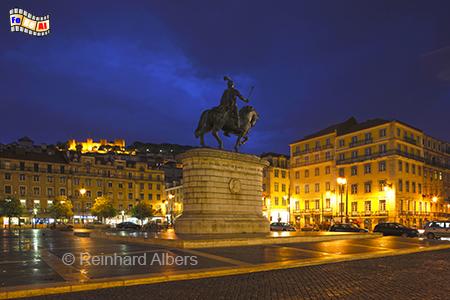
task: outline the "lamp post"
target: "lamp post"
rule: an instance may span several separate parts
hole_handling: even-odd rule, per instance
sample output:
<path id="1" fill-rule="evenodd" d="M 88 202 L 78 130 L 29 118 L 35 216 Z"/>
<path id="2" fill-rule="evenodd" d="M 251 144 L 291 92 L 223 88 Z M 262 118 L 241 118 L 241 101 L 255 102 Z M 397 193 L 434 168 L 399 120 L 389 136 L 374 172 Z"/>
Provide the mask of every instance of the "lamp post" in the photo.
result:
<path id="1" fill-rule="evenodd" d="M 123 209 L 121 212 L 122 220 L 122 224 L 124 222 L 124 218 L 125 212 Z"/>
<path id="2" fill-rule="evenodd" d="M 338 177 L 337 180 L 337 184 L 339 185 L 339 189 L 341 201 L 340 200 L 339 208 L 341 219 L 341 223 L 343 223 L 343 206 L 342 208 L 343 201 L 343 197 L 344 187 L 347 183 L 347 179 L 344 177 Z M 346 208 L 346 219 L 348 219 L 348 211 Z M 347 203 L 348 201 L 348 196 L 347 198 Z"/>
<path id="3" fill-rule="evenodd" d="M 82 204 L 81 211 L 82 222 L 84 225 L 84 196 L 86 193 L 87 192 L 85 188 L 81 188 L 79 191 L 79 192 L 81 196 L 81 206 Z"/>
<path id="4" fill-rule="evenodd" d="M 168 197 L 169 201 L 168 206 L 169 211 L 170 223 L 171 225 L 173 222 L 173 210 L 174 204 L 172 200 L 176 197 L 171 193 L 169 193 Z"/>
<path id="5" fill-rule="evenodd" d="M 33 211 L 33 216 L 34 214 L 33 220 L 34 218 L 33 223 L 35 224 L 33 224 L 35 229 L 37 229 L 36 219 L 37 215 L 37 208 L 34 208 Z"/>

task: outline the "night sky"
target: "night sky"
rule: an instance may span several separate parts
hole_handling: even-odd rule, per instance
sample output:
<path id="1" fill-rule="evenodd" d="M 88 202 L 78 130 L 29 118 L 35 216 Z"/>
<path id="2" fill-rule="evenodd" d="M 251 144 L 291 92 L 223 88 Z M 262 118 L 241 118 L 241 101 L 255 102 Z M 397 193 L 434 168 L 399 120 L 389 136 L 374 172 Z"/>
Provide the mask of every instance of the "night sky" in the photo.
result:
<path id="1" fill-rule="evenodd" d="M 398 119 L 417 127 L 438 138 L 450 141 L 450 50 L 444 51 L 450 44 L 450 1 L 260 1 L 193 1 L 189 0 L 133 1 L 17 1 L 1 0 L 0 5 L 0 92 L 0 143 L 9 143 L 26 134 L 37 142 L 53 143 L 73 138 L 125 138 L 128 143 L 136 140 L 158 143 L 163 142 L 198 145 L 193 133 L 202 110 L 217 105 L 224 88 L 223 74 L 231 76 L 244 96 L 255 86 L 251 101 L 262 117 L 251 133 L 243 152 L 260 153 L 266 151 L 288 153 L 288 144 L 308 134 L 353 116 L 360 120 L 372 118 Z M 9 8 L 22 8 L 38 16 L 50 14 L 51 36 L 41 38 L 9 31 Z M 214 144 L 213 136 L 207 136 L 207 144 Z M 228 148 L 235 138 L 225 138 Z"/>

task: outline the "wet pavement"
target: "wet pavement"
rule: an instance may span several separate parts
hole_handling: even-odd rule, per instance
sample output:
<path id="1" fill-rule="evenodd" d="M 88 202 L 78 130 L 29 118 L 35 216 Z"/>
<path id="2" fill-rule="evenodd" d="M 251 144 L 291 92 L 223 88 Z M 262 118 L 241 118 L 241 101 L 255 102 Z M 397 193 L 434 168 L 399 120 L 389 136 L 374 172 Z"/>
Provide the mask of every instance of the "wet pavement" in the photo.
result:
<path id="1" fill-rule="evenodd" d="M 416 238 L 386 237 L 378 237 L 369 239 L 343 240 L 320 242 L 214 248 L 205 248 L 193 250 L 183 249 L 176 249 L 150 245 L 74 236 L 72 232 L 64 232 L 49 230 L 31 230 L 9 233 L 5 231 L 0 232 L 0 291 L 5 288 L 27 285 L 77 281 L 88 281 L 92 279 L 116 278 L 141 274 L 158 275 L 176 274 L 180 272 L 199 270 L 205 270 L 281 262 L 293 262 L 348 255 L 355 255 L 405 249 L 426 249 L 430 247 L 441 245 L 450 245 L 450 241 L 429 240 Z M 105 263 L 95 264 L 89 259 L 93 257 L 102 258 L 107 257 L 115 259 L 113 263 Z M 136 261 L 132 264 L 124 263 L 126 258 L 140 258 L 146 260 L 143 264 Z M 67 253 L 72 253 L 74 260 L 65 265 L 64 260 Z M 174 263 L 178 258 L 180 263 Z"/>

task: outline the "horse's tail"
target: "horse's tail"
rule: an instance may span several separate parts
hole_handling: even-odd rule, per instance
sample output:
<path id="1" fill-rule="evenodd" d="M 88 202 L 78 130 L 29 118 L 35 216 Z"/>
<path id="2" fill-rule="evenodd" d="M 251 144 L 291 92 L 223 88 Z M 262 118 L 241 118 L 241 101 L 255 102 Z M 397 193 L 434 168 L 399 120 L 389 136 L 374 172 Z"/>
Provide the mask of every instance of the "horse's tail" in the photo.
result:
<path id="1" fill-rule="evenodd" d="M 203 130 L 206 126 L 208 115 L 209 110 L 205 110 L 201 115 L 197 128 L 195 131 L 195 137 L 197 138 L 201 135 Z"/>

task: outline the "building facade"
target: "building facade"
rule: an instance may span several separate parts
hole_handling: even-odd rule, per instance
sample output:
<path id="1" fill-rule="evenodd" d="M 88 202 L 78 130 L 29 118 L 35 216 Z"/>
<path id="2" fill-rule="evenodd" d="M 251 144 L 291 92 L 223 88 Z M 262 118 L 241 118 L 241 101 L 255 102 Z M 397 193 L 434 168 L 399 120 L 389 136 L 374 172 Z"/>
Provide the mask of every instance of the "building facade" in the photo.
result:
<path id="1" fill-rule="evenodd" d="M 183 190 L 183 186 L 181 182 L 176 181 L 169 184 L 166 183 L 166 188 L 165 190 L 167 202 L 167 215 L 169 223 L 173 223 L 176 218 L 182 214 L 183 210 L 183 196 L 184 198 Z"/>
<path id="2" fill-rule="evenodd" d="M 290 193 L 289 160 L 288 156 L 274 153 L 261 154 L 261 158 L 266 159 L 271 164 L 263 170 L 263 193 L 262 197 L 263 207 L 263 214 L 272 222 L 290 222 Z"/>
<path id="3" fill-rule="evenodd" d="M 334 125 L 291 144 L 291 176 L 293 211 L 293 218 L 300 227 L 312 224 L 330 224 L 334 222 L 353 222 L 371 230 L 378 222 L 389 221 L 399 222 L 407 225 L 421 227 L 427 220 L 450 217 L 449 186 L 449 170 L 450 148 L 448 143 L 432 139 L 421 130 L 399 121 L 391 121 L 376 119 L 359 123 L 353 118 L 342 123 Z"/>
<path id="4" fill-rule="evenodd" d="M 89 211 L 96 198 L 103 196 L 111 199 L 113 205 L 119 213 L 119 219 L 129 218 L 131 208 L 140 201 L 148 201 L 155 211 L 155 217 L 164 219 L 166 212 L 164 185 L 164 172 L 132 155 L 119 155 L 112 153 L 105 154 L 76 151 L 61 151 L 54 147 L 42 146 L 36 146 L 19 142 L 3 147 L 0 151 L 0 198 L 4 199 L 13 197 L 19 199 L 26 210 L 22 220 L 29 223 L 32 218 L 48 219 L 48 210 L 56 197 L 65 197 L 72 202 L 75 222 L 93 219 Z"/>

